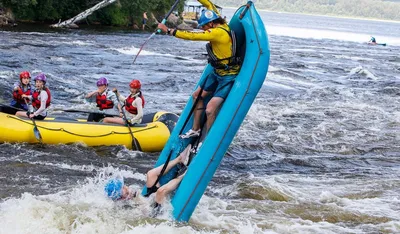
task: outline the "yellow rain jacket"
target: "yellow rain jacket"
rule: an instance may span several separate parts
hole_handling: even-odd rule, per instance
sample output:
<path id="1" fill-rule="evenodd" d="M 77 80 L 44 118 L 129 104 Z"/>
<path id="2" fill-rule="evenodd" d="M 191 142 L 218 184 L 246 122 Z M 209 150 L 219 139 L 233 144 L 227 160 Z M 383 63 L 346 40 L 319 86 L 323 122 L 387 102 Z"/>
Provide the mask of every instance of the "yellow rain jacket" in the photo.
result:
<path id="1" fill-rule="evenodd" d="M 179 30 L 175 30 L 175 37 L 187 40 L 200 41 L 209 41 L 211 44 L 212 50 L 215 56 L 220 59 L 228 58 L 232 56 L 232 41 L 230 36 L 225 30 L 230 32 L 230 28 L 227 24 L 223 24 L 216 28 L 212 28 L 203 32 L 194 32 Z M 221 76 L 238 74 L 240 67 L 239 65 L 234 65 L 231 69 L 227 70 L 221 69 L 215 69 L 217 74 Z M 217 15 L 221 15 L 215 6 L 215 5 L 208 0 L 198 0 L 201 4 L 209 10 L 214 11 Z M 220 62 L 226 64 L 228 63 L 227 59 Z"/>

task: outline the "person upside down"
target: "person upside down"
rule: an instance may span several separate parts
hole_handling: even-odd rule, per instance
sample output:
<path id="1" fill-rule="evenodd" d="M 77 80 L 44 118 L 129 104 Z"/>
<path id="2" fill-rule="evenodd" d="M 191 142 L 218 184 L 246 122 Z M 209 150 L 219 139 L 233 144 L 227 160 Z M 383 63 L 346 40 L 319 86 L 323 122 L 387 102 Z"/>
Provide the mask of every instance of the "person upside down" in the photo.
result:
<path id="1" fill-rule="evenodd" d="M 167 183 L 161 186 L 157 179 L 162 171 L 164 164 L 161 165 L 148 171 L 146 181 L 147 193 L 144 197 L 149 197 L 153 193 L 155 193 L 154 202 L 151 206 L 154 208 L 152 216 L 154 216 L 158 214 L 161 208 L 161 206 L 165 201 L 168 195 L 176 189 L 182 180 L 186 172 L 186 167 L 188 163 L 191 146 L 190 144 L 180 155 L 168 163 L 163 175 L 167 174 L 170 170 L 179 164 L 182 169 L 177 174 L 176 178 L 172 179 Z M 104 188 L 107 197 L 111 198 L 114 201 L 128 200 L 137 197 L 140 191 L 135 191 L 125 185 L 123 179 L 114 178 L 109 180 L 106 184 Z"/>

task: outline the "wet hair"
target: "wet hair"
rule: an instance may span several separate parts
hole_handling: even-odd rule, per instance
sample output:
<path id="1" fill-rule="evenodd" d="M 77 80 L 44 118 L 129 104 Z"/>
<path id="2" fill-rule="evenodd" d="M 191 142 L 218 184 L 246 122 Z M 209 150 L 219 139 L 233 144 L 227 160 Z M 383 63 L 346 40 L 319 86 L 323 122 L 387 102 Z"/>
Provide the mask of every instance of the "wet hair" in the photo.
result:
<path id="1" fill-rule="evenodd" d="M 226 24 L 227 23 L 226 20 L 221 17 L 218 18 L 212 21 L 213 23 L 218 24 Z"/>

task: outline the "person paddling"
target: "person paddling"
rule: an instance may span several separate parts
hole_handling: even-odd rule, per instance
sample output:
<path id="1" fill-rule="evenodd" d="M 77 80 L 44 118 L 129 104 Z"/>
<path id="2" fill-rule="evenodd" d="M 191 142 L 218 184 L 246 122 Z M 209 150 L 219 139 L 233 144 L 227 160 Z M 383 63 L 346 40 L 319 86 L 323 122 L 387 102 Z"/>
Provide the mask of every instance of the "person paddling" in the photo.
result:
<path id="1" fill-rule="evenodd" d="M 86 100 L 90 102 L 96 102 L 97 106 L 102 113 L 101 114 L 95 113 L 90 113 L 87 122 L 98 122 L 107 117 L 111 117 L 119 112 L 122 118 L 122 113 L 121 107 L 118 102 L 116 94 L 108 89 L 109 82 L 106 77 L 101 77 L 96 84 L 98 89 L 92 92 L 88 93 L 85 97 Z"/>
<path id="2" fill-rule="evenodd" d="M 119 93 L 117 89 L 112 90 L 117 94 L 117 98 L 125 103 L 124 105 L 126 116 L 129 119 L 126 120 L 121 117 L 108 117 L 104 118 L 103 123 L 115 123 L 123 125 L 130 124 L 130 125 L 134 124 L 138 124 L 142 122 L 143 116 L 143 110 L 145 102 L 144 97 L 141 91 L 141 85 L 140 80 L 134 79 L 129 83 L 130 91 L 130 95 L 126 98 Z"/>
<path id="3" fill-rule="evenodd" d="M 22 109 L 26 111 L 28 111 L 28 106 L 25 102 L 24 97 L 23 99 L 22 95 L 29 96 L 31 95 L 31 90 L 32 88 L 30 84 L 31 75 L 28 71 L 24 71 L 20 73 L 19 78 L 19 82 L 14 83 L 13 92 L 13 99 L 10 104 L 12 106 L 16 108 Z"/>
<path id="4" fill-rule="evenodd" d="M 20 111 L 16 112 L 16 116 L 23 117 L 33 118 L 39 120 L 44 120 L 47 115 L 47 110 L 51 103 L 51 94 L 50 90 L 46 87 L 47 78 L 46 78 L 45 74 L 41 73 L 34 78 L 35 84 L 35 91 L 31 94 L 33 95 L 28 95 L 22 94 L 21 97 L 24 98 L 31 100 L 32 107 L 30 112 Z"/>
<path id="5" fill-rule="evenodd" d="M 375 44 L 377 43 L 375 37 L 371 36 L 371 38 L 369 42 Z"/>
<path id="6" fill-rule="evenodd" d="M 232 32 L 227 23 L 220 15 L 215 5 L 208 0 L 199 0 L 207 9 L 202 12 L 198 22 L 199 26 L 204 32 L 191 32 L 168 28 L 163 24 L 159 24 L 158 28 L 169 35 L 185 40 L 202 41 L 208 41 L 207 47 L 208 58 L 208 62 L 213 66 L 214 70 L 196 90 L 192 95 L 193 98 L 197 104 L 195 109 L 193 126 L 189 131 L 180 137 L 185 138 L 196 137 L 200 135 L 201 121 L 201 117 L 204 110 L 204 104 L 203 99 L 211 94 L 214 94 L 205 109 L 207 117 L 206 126 L 206 131 L 208 132 L 216 118 L 217 112 L 228 95 L 232 87 L 236 77 L 240 69 L 240 63 L 239 59 L 235 54 L 236 41 Z"/>

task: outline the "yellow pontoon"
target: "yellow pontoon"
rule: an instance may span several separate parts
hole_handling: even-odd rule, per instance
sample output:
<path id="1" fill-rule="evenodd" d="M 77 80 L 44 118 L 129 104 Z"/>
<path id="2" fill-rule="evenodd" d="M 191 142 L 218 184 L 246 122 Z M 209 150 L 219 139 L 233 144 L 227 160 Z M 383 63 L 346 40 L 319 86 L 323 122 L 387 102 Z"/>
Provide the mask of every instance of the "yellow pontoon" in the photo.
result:
<path id="1" fill-rule="evenodd" d="M 115 145 L 123 145 L 132 150 L 132 138 L 127 126 L 112 124 L 108 124 L 93 122 L 86 122 L 86 120 L 61 117 L 48 117 L 44 120 L 35 120 L 37 127 L 40 132 L 44 144 L 60 144 L 83 143 L 88 146 Z M 134 136 L 139 144 L 142 151 L 147 152 L 156 152 L 162 150 L 178 118 L 176 114 L 165 112 L 158 112 L 153 114 L 145 115 L 143 119 L 149 123 L 136 125 L 131 127 Z M 21 118 L 6 112 L 10 111 L 4 111 L 5 107 L 3 105 L 0 109 L 0 142 L 8 142 L 13 143 L 17 142 L 38 143 L 33 130 L 34 126 L 32 120 L 27 118 Z"/>

